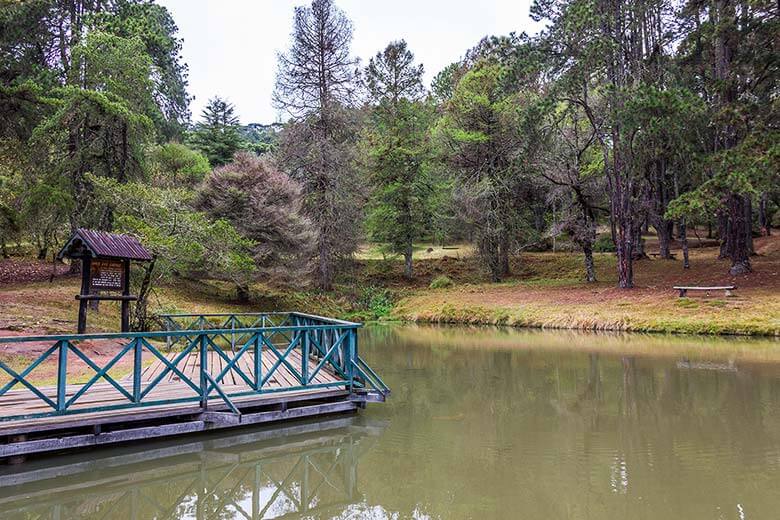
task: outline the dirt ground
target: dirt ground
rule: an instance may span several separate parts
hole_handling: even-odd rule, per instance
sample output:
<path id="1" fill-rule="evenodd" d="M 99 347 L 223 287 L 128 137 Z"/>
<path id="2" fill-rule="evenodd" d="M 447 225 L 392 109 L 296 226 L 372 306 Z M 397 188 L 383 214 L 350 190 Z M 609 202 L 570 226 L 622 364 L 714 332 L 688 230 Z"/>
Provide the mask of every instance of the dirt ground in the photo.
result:
<path id="1" fill-rule="evenodd" d="M 59 277 L 67 274 L 70 266 L 60 263 L 55 263 L 38 260 L 34 260 L 23 258 L 0 259 L 0 286 L 49 280 L 52 277 Z"/>

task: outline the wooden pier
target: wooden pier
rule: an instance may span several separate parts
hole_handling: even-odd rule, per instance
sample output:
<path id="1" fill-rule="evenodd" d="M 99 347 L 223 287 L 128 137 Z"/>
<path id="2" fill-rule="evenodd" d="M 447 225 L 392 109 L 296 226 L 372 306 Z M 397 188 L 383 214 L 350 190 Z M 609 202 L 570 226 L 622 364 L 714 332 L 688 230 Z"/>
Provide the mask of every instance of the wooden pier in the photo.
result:
<path id="1" fill-rule="evenodd" d="M 353 411 L 372 401 L 383 401 L 390 390 L 357 354 L 357 324 L 297 313 L 273 314 L 163 315 L 168 330 L 155 332 L 0 338 L 0 348 L 5 344 L 49 345 L 39 357 L 19 371 L 0 361 L 0 372 L 6 374 L 0 385 L 0 457 L 17 457 L 29 454 L 130 441 L 290 419 Z M 55 384 L 37 384 L 30 375 L 47 363 L 57 371 Z M 114 349 L 110 360 L 100 365 L 91 359 L 85 345 Z M 77 366 L 91 370 L 91 376 L 76 382 L 69 369 Z"/>

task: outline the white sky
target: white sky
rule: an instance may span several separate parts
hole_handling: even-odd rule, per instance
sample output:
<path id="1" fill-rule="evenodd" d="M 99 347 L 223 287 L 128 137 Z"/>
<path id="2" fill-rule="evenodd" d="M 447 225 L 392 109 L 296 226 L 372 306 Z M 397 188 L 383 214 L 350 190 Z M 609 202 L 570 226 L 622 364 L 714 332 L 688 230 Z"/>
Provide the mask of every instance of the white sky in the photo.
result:
<path id="1" fill-rule="evenodd" d="M 171 11 L 183 41 L 183 57 L 189 68 L 189 91 L 195 98 L 191 106 L 194 120 L 198 120 L 203 107 L 211 96 L 220 95 L 234 104 L 242 122 L 271 123 L 279 118 L 271 102 L 276 70 L 276 53 L 287 49 L 292 28 L 293 7 L 307 3 L 301 0 L 157 0 Z M 352 21 L 354 30 L 352 52 L 366 64 L 369 59 L 393 40 L 405 38 L 418 63 L 424 63 L 427 86 L 438 71 L 457 59 L 484 36 L 506 34 L 512 31 L 534 33 L 538 26 L 529 18 L 529 0 L 338 0 L 337 4 Z"/>

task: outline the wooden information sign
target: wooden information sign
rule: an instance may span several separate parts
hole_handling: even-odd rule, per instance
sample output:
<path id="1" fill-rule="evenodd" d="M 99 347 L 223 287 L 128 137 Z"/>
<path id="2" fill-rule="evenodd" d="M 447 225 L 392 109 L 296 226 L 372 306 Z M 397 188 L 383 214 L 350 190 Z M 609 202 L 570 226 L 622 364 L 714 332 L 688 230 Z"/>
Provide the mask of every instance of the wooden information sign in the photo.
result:
<path id="1" fill-rule="evenodd" d="M 124 287 L 124 266 L 122 261 L 114 260 L 92 260 L 90 267 L 90 293 L 96 293 L 99 291 L 121 291 Z"/>
<path id="2" fill-rule="evenodd" d="M 82 261 L 82 281 L 80 294 L 75 297 L 79 301 L 78 334 L 86 333 L 87 303 L 103 300 L 116 301 L 121 302 L 121 330 L 125 332 L 129 331 L 130 321 L 130 302 L 138 298 L 130 294 L 130 262 L 149 262 L 153 259 L 150 253 L 132 236 L 79 228 L 72 236 L 58 254 L 58 258 L 68 258 Z M 108 295 L 109 292 L 120 292 L 121 294 Z"/>

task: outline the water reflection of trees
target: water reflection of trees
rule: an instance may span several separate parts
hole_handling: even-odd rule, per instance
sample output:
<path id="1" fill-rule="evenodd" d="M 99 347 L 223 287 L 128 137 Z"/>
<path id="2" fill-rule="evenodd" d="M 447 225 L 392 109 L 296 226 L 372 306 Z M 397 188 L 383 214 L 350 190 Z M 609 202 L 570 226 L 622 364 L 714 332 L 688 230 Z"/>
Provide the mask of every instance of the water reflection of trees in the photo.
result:
<path id="1" fill-rule="evenodd" d="M 754 504 L 766 504 L 766 484 L 746 492 L 741 479 L 752 478 L 780 484 L 779 463 L 763 459 L 780 445 L 780 410 L 771 403 L 778 403 L 778 367 L 768 364 L 760 366 L 724 359 L 725 347 L 712 360 L 703 355 L 693 359 L 688 346 L 683 354 L 696 363 L 678 365 L 681 357 L 653 356 L 652 350 L 662 342 L 654 336 L 650 345 L 643 345 L 644 336 L 599 351 L 600 336 L 592 336 L 587 349 L 579 350 L 584 335 L 574 337 L 578 344 L 566 349 L 567 333 L 553 337 L 554 349 L 533 342 L 544 336 L 506 333 L 491 337 L 484 329 L 401 327 L 383 330 L 381 341 L 375 341 L 370 328 L 362 338 L 362 354 L 379 369 L 395 393 L 377 413 L 393 416 L 392 429 L 403 441 L 403 450 L 384 461 L 369 455 L 370 465 L 383 464 L 383 474 L 370 481 L 370 497 L 380 496 L 391 511 L 410 511 L 420 502 L 431 516 L 513 518 L 521 511 L 526 517 L 616 518 L 630 509 L 639 517 L 701 517 L 702 507 L 710 511 L 720 504 L 733 508 L 734 500 L 752 494 Z M 398 475 L 410 476 L 399 484 Z M 701 352 L 708 347 L 702 339 Z"/>
<path id="2" fill-rule="evenodd" d="M 357 464 L 385 426 L 367 425 L 360 418 L 348 417 L 317 423 L 308 423 L 280 429 L 249 432 L 187 442 L 154 445 L 149 449 L 135 449 L 121 453 L 114 450 L 32 463 L 0 475 L 0 515 L 4 520 L 42 518 L 49 519 L 194 519 L 275 518 L 291 514 L 322 515 L 329 517 L 338 514 L 360 499 Z"/>

